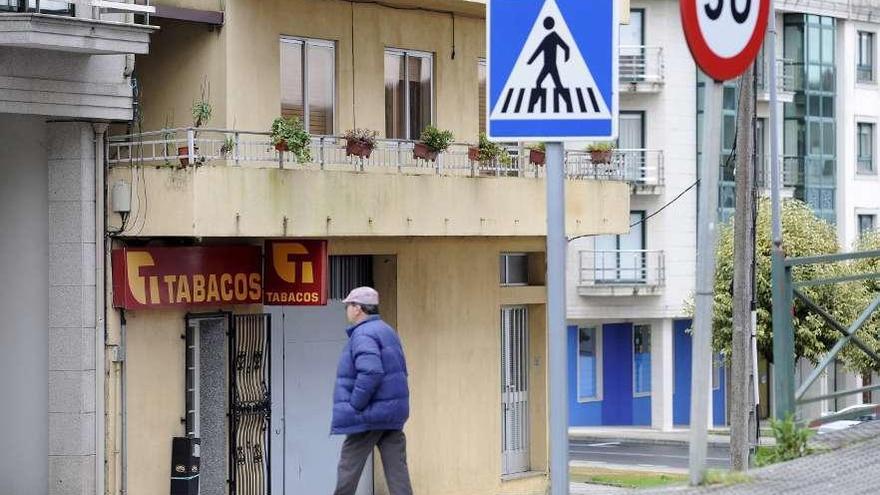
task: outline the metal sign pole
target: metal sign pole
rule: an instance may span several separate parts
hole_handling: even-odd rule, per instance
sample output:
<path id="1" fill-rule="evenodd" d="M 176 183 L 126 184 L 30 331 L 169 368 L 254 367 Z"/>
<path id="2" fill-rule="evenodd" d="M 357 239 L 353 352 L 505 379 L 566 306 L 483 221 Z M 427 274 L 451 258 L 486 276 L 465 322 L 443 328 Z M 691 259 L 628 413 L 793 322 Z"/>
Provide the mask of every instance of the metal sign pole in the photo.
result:
<path id="1" fill-rule="evenodd" d="M 549 350 L 549 389 L 550 453 L 551 495 L 565 495 L 569 493 L 568 470 L 568 443 L 567 367 L 565 311 L 565 262 L 567 242 L 565 235 L 565 209 L 563 144 L 559 142 L 546 143 L 546 161 L 545 172 L 547 211 L 547 303 Z"/>
<path id="2" fill-rule="evenodd" d="M 698 207 L 698 233 L 694 329 L 693 334 L 692 361 L 689 463 L 691 484 L 695 485 L 703 483 L 706 469 L 707 437 L 710 420 L 708 412 L 711 400 L 712 324 L 714 301 L 715 248 L 717 213 L 720 142 L 720 113 L 722 84 L 716 81 L 707 81 L 704 94 L 704 102 L 700 185 Z"/>

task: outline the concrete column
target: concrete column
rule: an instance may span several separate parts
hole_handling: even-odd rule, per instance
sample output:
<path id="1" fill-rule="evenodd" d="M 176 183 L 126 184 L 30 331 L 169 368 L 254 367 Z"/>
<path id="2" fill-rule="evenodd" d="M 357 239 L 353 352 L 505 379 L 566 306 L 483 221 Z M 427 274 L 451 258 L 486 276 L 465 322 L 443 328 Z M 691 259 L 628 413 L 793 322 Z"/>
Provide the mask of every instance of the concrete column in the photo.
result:
<path id="1" fill-rule="evenodd" d="M 673 384 L 674 374 L 673 367 L 674 363 L 673 356 L 673 323 L 671 319 L 665 319 L 654 323 L 652 327 L 651 348 L 651 360 L 652 364 L 651 373 L 652 390 L 651 394 L 652 402 L 652 428 L 669 432 L 673 426 Z"/>
<path id="2" fill-rule="evenodd" d="M 48 346 L 48 220 L 46 150 L 46 126 L 42 118 L 0 114 L 0 240 L 0 312 L 2 319 L 0 326 L 0 388 L 3 392 L 4 407 L 0 407 L 0 493 L 41 494 L 47 492 L 48 400 L 47 374 Z"/>
<path id="3" fill-rule="evenodd" d="M 91 124 L 83 122 L 59 122 L 47 124 L 49 259 L 49 364 L 48 369 L 49 405 L 49 494 L 90 494 L 96 492 L 96 318 L 95 175 L 94 131 Z"/>

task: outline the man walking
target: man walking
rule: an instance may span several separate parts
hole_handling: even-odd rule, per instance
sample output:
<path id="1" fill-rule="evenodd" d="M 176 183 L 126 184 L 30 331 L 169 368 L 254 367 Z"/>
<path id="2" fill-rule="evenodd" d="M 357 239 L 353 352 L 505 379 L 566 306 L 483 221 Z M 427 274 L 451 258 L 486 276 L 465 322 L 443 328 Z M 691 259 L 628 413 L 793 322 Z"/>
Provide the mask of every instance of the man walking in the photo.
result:
<path id="1" fill-rule="evenodd" d="M 405 357 L 396 331 L 378 317 L 379 294 L 371 287 L 360 287 L 351 291 L 345 301 L 347 319 L 351 325 L 347 330 L 349 339 L 340 356 L 334 393 L 333 415 L 331 433 L 347 435 L 340 454 L 335 495 L 354 495 L 366 460 L 375 447 L 379 448 L 390 495 L 411 495 L 412 491 L 406 458 L 406 440 L 402 429 L 409 415 L 409 395 Z"/>

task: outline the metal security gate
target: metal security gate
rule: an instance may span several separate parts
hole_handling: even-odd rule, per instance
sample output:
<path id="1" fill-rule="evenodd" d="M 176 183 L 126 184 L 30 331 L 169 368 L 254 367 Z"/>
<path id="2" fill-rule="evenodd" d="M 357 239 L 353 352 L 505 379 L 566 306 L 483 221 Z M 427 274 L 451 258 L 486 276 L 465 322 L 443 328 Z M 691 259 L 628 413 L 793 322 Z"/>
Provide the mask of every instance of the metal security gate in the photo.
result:
<path id="1" fill-rule="evenodd" d="M 527 307 L 504 307 L 501 311 L 501 341 L 502 449 L 502 466 L 503 474 L 511 474 L 529 471 L 529 443 L 528 360 L 529 353 L 528 336 L 528 316 Z"/>
<path id="2" fill-rule="evenodd" d="M 270 358 L 270 319 L 268 313 L 267 314 L 235 315 L 229 340 L 230 439 L 230 494 L 235 495 L 265 495 L 269 493 L 269 460 L 270 390 L 269 386 Z"/>

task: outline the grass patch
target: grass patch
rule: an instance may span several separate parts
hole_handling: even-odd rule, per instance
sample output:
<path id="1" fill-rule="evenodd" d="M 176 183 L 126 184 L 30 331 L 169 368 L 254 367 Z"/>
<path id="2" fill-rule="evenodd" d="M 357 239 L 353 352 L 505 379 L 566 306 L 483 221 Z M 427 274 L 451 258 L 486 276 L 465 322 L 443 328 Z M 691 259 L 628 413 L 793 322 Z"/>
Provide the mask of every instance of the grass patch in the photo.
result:
<path id="1" fill-rule="evenodd" d="M 706 472 L 705 484 L 712 485 L 729 485 L 743 483 L 751 481 L 751 478 L 746 472 L 717 470 L 710 470 Z"/>
<path id="2" fill-rule="evenodd" d="M 638 471 L 615 470 L 587 467 L 576 467 L 570 469 L 570 481 L 575 482 L 592 483 L 627 488 L 653 488 L 686 483 L 688 479 L 686 475 L 679 474 L 661 473 Z"/>

